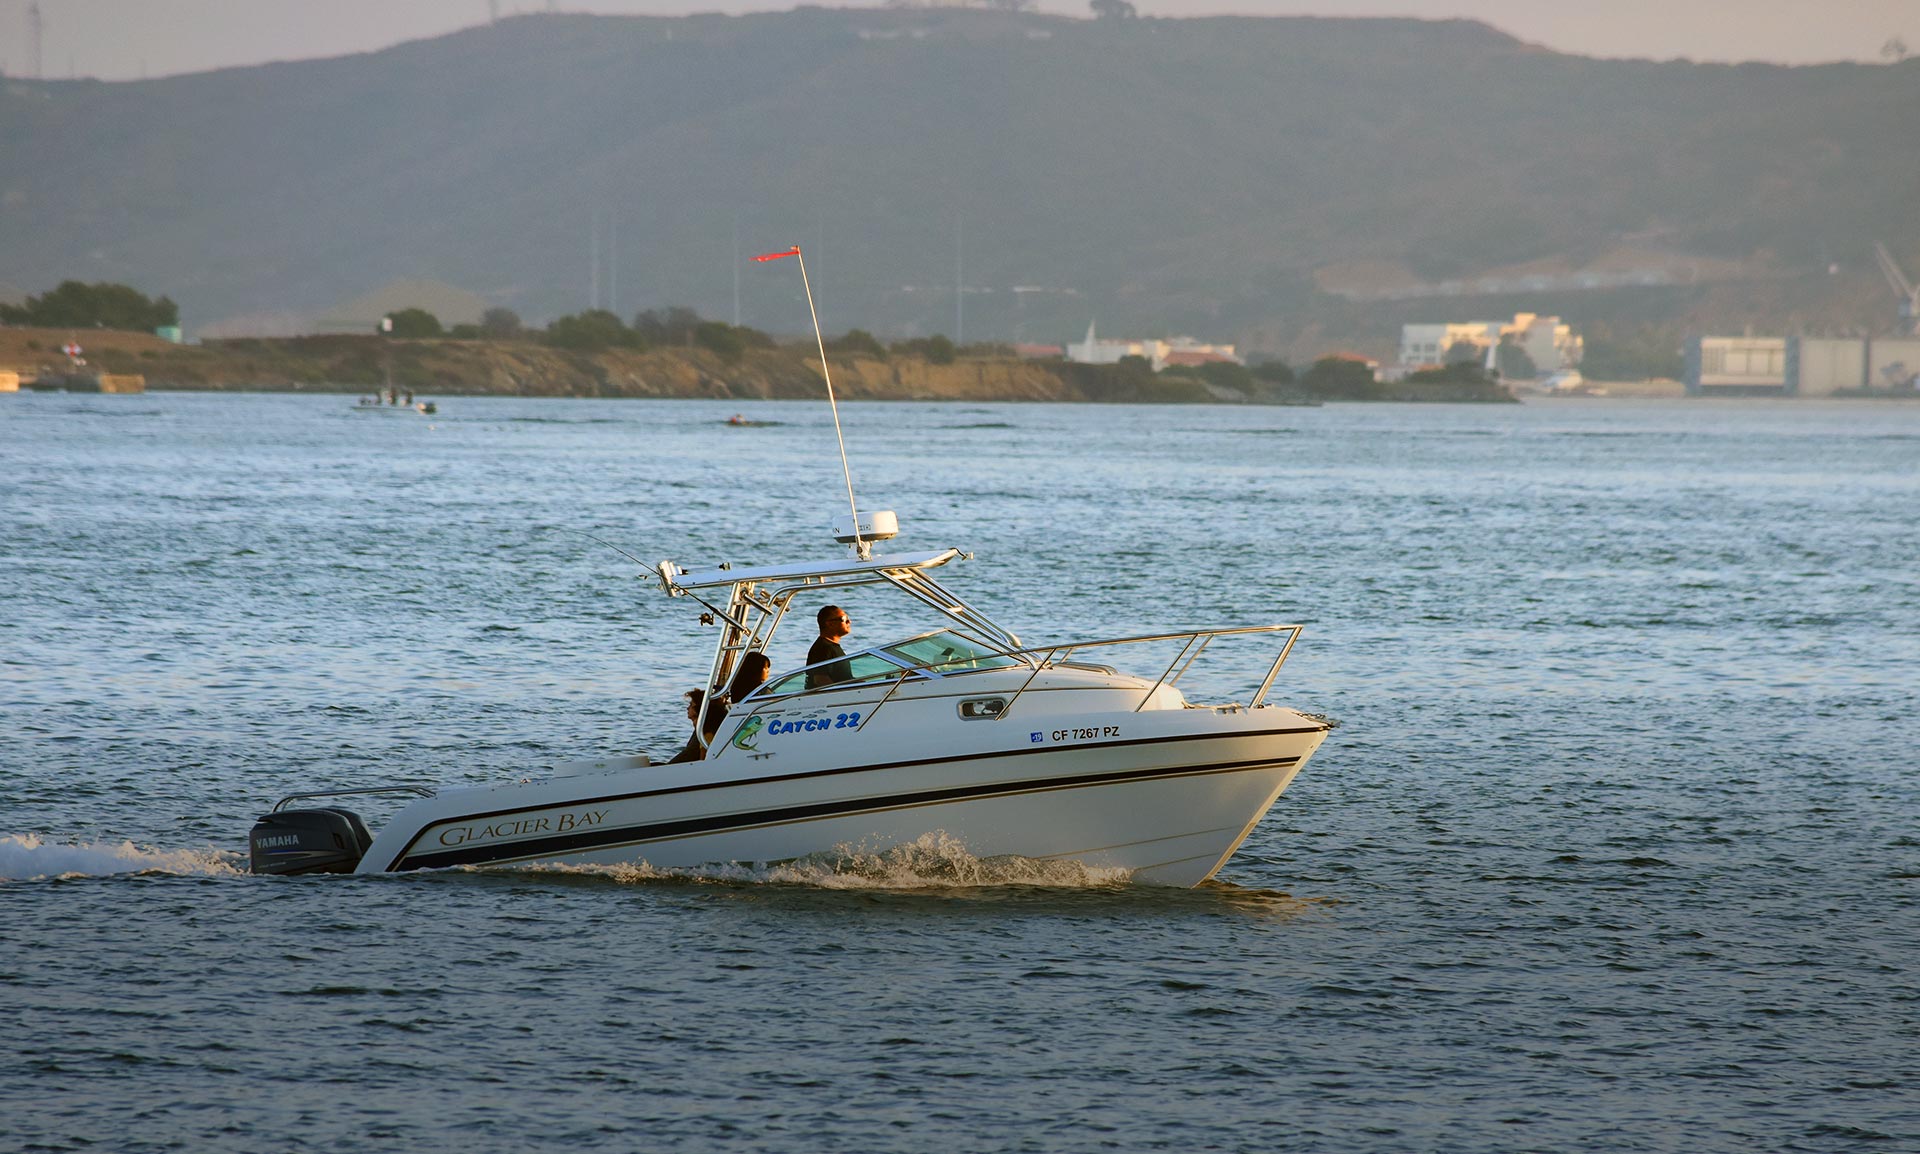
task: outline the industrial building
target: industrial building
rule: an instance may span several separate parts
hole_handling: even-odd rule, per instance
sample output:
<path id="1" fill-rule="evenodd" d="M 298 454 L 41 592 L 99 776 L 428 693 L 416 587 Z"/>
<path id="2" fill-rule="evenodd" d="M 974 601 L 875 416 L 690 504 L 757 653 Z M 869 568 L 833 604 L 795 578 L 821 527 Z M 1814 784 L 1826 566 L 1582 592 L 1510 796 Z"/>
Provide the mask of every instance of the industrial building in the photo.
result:
<path id="1" fill-rule="evenodd" d="M 1685 348 L 1685 387 L 1688 396 L 1781 395 L 1786 393 L 1786 339 L 1778 337 L 1729 337 L 1701 336 L 1689 338 Z"/>
<path id="2" fill-rule="evenodd" d="M 1920 337 L 1847 339 L 1795 338 L 1789 338 L 1785 385 L 1789 394 L 1805 396 L 1888 394 L 1913 394 L 1920 385 Z"/>
<path id="3" fill-rule="evenodd" d="M 1920 337 L 1883 338 L 1741 337 L 1698 336 L 1687 340 L 1685 387 L 1689 396 L 1765 395 L 1814 397 L 1827 396 L 1912 395 L 1920 374 Z"/>

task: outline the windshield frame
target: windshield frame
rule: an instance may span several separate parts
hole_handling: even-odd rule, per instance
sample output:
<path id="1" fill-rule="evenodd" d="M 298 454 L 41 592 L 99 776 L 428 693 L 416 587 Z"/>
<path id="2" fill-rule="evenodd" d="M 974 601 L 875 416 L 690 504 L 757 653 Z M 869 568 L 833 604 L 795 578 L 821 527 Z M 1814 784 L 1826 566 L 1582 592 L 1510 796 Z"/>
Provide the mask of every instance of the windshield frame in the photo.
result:
<path id="1" fill-rule="evenodd" d="M 903 664 L 896 658 L 877 649 L 868 649 L 789 670 L 767 680 L 743 700 L 757 703 L 774 699 L 835 690 L 854 686 L 875 684 L 897 676 L 916 672 L 915 668 Z M 804 673 L 836 664 L 849 664 L 863 657 L 877 658 L 890 667 L 855 677 L 810 689 L 804 687 Z M 776 687 L 800 677 L 801 688 L 781 689 Z"/>
<path id="2" fill-rule="evenodd" d="M 864 658 L 876 658 L 892 668 L 894 676 L 904 679 L 919 678 L 931 680 L 985 671 L 1031 667 L 1034 658 L 1002 652 L 950 628 L 928 631 L 881 645 L 858 650 L 843 656 L 784 671 L 766 681 L 742 701 L 757 704 L 768 701 L 881 683 L 889 678 L 888 670 L 880 669 L 857 677 L 810 689 L 804 688 L 804 673 L 830 665 L 851 662 Z M 895 651 L 901 647 L 944 634 L 949 635 L 966 644 L 970 657 L 966 658 L 968 668 L 949 668 L 939 664 L 926 665 Z M 776 688 L 799 677 L 802 688 L 786 689 Z M 971 663 L 991 658 L 1004 664 L 979 665 Z"/>
<path id="3" fill-rule="evenodd" d="M 932 630 L 878 647 L 891 660 L 904 664 L 931 677 L 944 677 L 988 670 L 1032 666 L 1032 659 L 988 646 L 952 627 Z M 964 647 L 969 657 L 929 664 L 901 651 L 910 645 L 943 635 L 953 638 Z M 980 664 L 990 660 L 993 664 Z"/>

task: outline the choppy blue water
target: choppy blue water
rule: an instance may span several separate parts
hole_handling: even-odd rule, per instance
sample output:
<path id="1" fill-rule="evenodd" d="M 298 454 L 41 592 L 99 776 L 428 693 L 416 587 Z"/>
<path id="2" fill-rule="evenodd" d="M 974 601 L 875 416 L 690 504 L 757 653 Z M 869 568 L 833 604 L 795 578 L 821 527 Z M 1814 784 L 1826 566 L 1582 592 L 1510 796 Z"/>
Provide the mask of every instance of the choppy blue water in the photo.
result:
<path id="1" fill-rule="evenodd" d="M 1302 620 L 1309 626 L 1273 697 L 1346 722 L 1213 884 L 1193 892 L 1019 882 L 941 846 L 860 865 L 691 879 L 622 870 L 266 880 L 236 871 L 253 816 L 298 787 L 418 777 L 486 782 L 575 757 L 676 747 L 679 703 L 712 639 L 591 532 L 643 556 L 690 563 L 832 555 L 823 527 L 844 502 L 827 411 L 811 404 L 756 406 L 771 428 L 724 428 L 737 404 L 447 399 L 435 419 L 355 413 L 346 397 L 149 395 L 0 397 L 0 869 L 1 1145 L 25 1150 L 1480 1151 L 1812 1151 L 1920 1147 L 1920 406 L 1562 402 L 1513 407 L 1144 408 L 850 404 L 843 411 L 863 504 L 901 512 L 904 547 L 976 550 L 952 584 L 1034 642 L 1217 624 Z M 916 623 L 853 598 L 858 640 Z"/>

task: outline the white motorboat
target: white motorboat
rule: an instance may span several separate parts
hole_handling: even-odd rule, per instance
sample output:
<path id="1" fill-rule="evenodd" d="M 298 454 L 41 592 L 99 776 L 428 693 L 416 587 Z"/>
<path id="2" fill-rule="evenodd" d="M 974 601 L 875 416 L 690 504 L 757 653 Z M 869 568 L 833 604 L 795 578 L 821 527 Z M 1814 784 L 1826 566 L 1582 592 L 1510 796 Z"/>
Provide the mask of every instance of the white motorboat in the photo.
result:
<path id="1" fill-rule="evenodd" d="M 667 596 L 692 600 L 720 633 L 704 689 L 708 710 L 721 700 L 746 656 L 765 654 L 796 600 L 859 587 L 881 587 L 916 601 L 938 627 L 773 677 L 692 724 L 691 759 L 655 766 L 642 757 L 568 763 L 543 776 L 476 788 L 413 783 L 292 795 L 256 823 L 250 841 L 252 869 L 264 873 L 362 872 L 558 863 L 687 869 L 881 853 L 939 835 L 980 859 L 1013 857 L 1125 872 L 1133 881 L 1191 887 L 1216 873 L 1327 737 L 1327 720 L 1265 703 L 1266 696 L 1301 630 L 1281 623 L 1030 646 L 943 587 L 932 572 L 963 557 L 957 550 L 873 556 L 871 547 L 898 534 L 892 512 L 859 513 L 847 469 L 848 514 L 833 529 L 854 556 L 789 564 L 692 570 L 664 561 L 654 570 Z M 1266 634 L 1277 648 L 1246 673 L 1247 700 L 1190 701 L 1180 686 L 1217 638 Z M 418 795 L 373 837 L 359 816 L 340 807 L 294 808 L 299 803 L 390 792 Z M 1138 674 L 1101 663 L 1156 650 Z M 754 260 L 801 256 L 798 246 Z"/>
<path id="2" fill-rule="evenodd" d="M 1029 647 L 936 582 L 932 572 L 963 557 L 952 549 L 761 567 L 688 570 L 664 561 L 656 572 L 669 596 L 695 598 L 723 626 L 707 685 L 724 687 L 743 654 L 766 651 L 797 598 L 861 586 L 883 586 L 916 599 L 943 621 L 943 627 L 774 676 L 732 707 L 702 758 L 673 765 L 625 757 L 563 766 L 549 776 L 480 787 L 396 786 L 342 793 L 401 791 L 422 794 L 369 839 L 360 820 L 341 808 L 292 809 L 293 804 L 339 794 L 300 794 L 286 799 L 253 830 L 255 872 L 366 872 L 562 863 L 690 868 L 878 852 L 940 833 L 980 859 L 1007 855 L 1126 871 L 1134 881 L 1190 887 L 1216 873 L 1327 736 L 1327 721 L 1263 701 L 1301 629 L 1293 624 L 1216 628 Z M 1179 685 L 1215 639 L 1243 634 L 1268 634 L 1278 650 L 1246 679 L 1257 686 L 1244 702 L 1190 702 Z M 1172 659 L 1136 675 L 1103 663 L 1150 647 Z"/>

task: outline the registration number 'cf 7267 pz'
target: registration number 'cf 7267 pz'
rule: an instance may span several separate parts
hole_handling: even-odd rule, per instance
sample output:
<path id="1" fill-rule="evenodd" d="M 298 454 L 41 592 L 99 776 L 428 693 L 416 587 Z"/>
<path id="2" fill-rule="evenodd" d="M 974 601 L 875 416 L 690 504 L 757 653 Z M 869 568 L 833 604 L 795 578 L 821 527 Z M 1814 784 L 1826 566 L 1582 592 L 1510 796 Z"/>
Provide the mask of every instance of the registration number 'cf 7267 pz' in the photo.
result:
<path id="1" fill-rule="evenodd" d="M 1121 731 L 1119 726 L 1106 726 L 1102 727 L 1078 728 L 1063 729 L 1052 731 L 1051 740 L 1055 741 L 1078 740 L 1118 737 Z"/>

